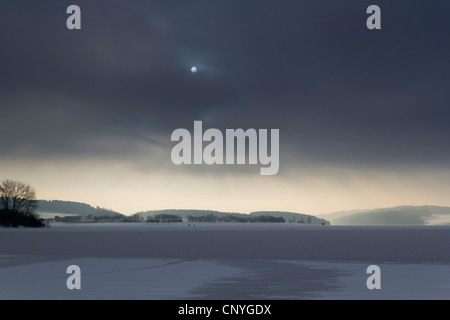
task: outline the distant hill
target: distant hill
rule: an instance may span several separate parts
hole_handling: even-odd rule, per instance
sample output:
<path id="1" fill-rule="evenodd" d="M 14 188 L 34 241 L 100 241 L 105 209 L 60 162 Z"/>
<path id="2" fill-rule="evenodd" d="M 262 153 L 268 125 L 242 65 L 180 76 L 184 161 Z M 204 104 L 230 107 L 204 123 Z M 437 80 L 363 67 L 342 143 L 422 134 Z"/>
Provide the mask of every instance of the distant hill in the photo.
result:
<path id="1" fill-rule="evenodd" d="M 134 217 L 139 216 L 145 220 L 149 217 L 154 217 L 160 215 L 167 215 L 178 216 L 187 221 L 189 217 L 199 218 L 200 217 L 213 216 L 219 221 L 272 221 L 267 217 L 283 218 L 286 223 L 320 224 L 329 225 L 329 221 L 310 215 L 290 212 L 274 211 L 259 211 L 248 214 L 233 212 L 224 212 L 212 210 L 180 209 L 168 209 L 164 210 L 154 210 L 135 213 Z M 56 200 L 38 200 L 38 206 L 37 211 L 39 214 L 53 217 L 57 215 L 63 216 L 66 215 L 78 215 L 84 217 L 92 216 L 93 217 L 116 217 L 130 218 L 118 212 L 98 207 L 93 207 L 89 204 L 77 202 Z"/>
<path id="2" fill-rule="evenodd" d="M 316 224 L 331 224 L 327 220 L 318 218 L 314 216 L 303 214 L 289 212 L 273 211 L 264 211 L 254 212 L 247 214 L 232 212 L 225 212 L 210 210 L 189 210 L 170 209 L 166 210 L 155 210 L 136 213 L 145 219 L 150 216 L 154 217 L 161 214 L 178 216 L 185 220 L 187 220 L 189 216 L 197 218 L 210 215 L 223 220 L 229 220 L 234 221 L 234 219 L 226 219 L 230 217 L 239 218 L 246 220 L 250 217 L 261 217 L 263 216 L 280 217 L 284 218 L 286 222 L 293 223 Z"/>
<path id="3" fill-rule="evenodd" d="M 399 207 L 384 208 L 368 210 L 353 210 L 347 213 L 342 211 L 321 216 L 326 218 L 336 225 L 420 225 L 446 225 L 450 224 L 450 207 L 430 206 L 397 206 Z"/>
<path id="4" fill-rule="evenodd" d="M 98 207 L 95 208 L 90 205 L 83 203 L 69 201 L 51 200 L 52 201 L 44 200 L 38 200 L 38 205 L 37 212 L 40 213 L 70 214 L 83 216 L 85 217 L 90 215 L 98 217 L 101 216 L 110 216 L 123 215 L 117 212 L 110 210 Z"/>
<path id="5" fill-rule="evenodd" d="M 209 216 L 213 216 L 223 221 L 248 221 L 250 217 L 282 217 L 286 223 L 298 223 L 319 225 L 322 224 L 327 225 L 331 224 L 336 225 L 378 225 L 383 226 L 406 225 L 450 225 L 450 207 L 436 206 L 402 206 L 385 208 L 343 211 L 320 215 L 316 216 L 292 212 L 274 211 L 259 211 L 248 214 L 233 212 L 224 212 L 212 210 L 197 210 L 177 209 L 155 210 L 136 213 L 145 220 L 150 216 L 153 217 L 157 215 L 173 215 L 178 216 L 185 220 L 190 216 L 195 218 Z M 67 215 L 79 215 L 83 217 L 119 217 L 127 219 L 128 217 L 116 211 L 98 207 L 94 207 L 88 204 L 78 202 L 55 200 L 38 200 L 38 204 L 37 213 L 45 217 L 58 215 L 62 216 Z"/>

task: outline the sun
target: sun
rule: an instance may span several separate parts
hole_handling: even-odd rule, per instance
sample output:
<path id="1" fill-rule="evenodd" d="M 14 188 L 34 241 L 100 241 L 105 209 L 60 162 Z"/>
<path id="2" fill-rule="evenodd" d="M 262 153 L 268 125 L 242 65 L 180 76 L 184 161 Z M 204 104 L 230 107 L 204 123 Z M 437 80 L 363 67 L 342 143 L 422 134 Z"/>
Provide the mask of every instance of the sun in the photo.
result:
<path id="1" fill-rule="evenodd" d="M 198 72 L 197 71 L 197 67 L 196 66 L 192 66 L 191 68 L 191 72 L 194 73 Z"/>

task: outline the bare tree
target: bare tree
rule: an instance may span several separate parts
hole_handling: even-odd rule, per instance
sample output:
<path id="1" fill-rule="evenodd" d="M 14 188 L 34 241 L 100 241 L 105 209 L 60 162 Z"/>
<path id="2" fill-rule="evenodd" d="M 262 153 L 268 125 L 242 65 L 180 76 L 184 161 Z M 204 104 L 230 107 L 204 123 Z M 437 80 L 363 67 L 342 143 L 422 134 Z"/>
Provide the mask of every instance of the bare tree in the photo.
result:
<path id="1" fill-rule="evenodd" d="M 32 214 L 37 207 L 36 192 L 34 188 L 29 185 L 25 184 L 21 182 L 10 180 L 5 180 L 0 183 L 0 205 L 5 211 L 20 212 L 26 214 Z"/>

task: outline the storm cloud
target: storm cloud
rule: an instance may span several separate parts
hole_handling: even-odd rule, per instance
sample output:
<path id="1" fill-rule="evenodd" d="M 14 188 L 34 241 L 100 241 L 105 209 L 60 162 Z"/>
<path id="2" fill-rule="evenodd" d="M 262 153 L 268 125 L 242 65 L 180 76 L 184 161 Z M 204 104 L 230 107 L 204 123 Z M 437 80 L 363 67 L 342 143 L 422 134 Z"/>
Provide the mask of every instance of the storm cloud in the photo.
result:
<path id="1" fill-rule="evenodd" d="M 367 1 L 115 1 L 76 1 L 82 10 L 82 31 L 70 31 L 65 28 L 67 1 L 40 1 L 1 1 L 1 28 L 0 123 L 2 156 L 77 157 L 94 157 L 131 155 L 146 144 L 170 148 L 170 132 L 180 127 L 191 129 L 194 120 L 202 120 L 208 127 L 227 128 L 279 128 L 281 133 L 281 157 L 284 165 L 294 166 L 297 161 L 377 166 L 387 164 L 415 163 L 423 165 L 448 165 L 449 161 L 450 48 L 448 38 L 450 5 L 445 2 L 425 3 L 421 1 L 402 2 L 377 1 L 382 10 L 382 30 L 369 31 L 365 26 Z M 195 74 L 188 72 L 193 64 L 200 70 Z"/>

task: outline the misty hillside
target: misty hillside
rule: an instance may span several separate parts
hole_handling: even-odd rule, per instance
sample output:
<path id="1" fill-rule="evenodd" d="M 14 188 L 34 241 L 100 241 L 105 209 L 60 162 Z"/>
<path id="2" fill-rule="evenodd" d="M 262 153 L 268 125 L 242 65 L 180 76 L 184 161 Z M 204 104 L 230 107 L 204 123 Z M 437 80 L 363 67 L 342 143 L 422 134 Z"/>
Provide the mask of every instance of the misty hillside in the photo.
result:
<path id="1" fill-rule="evenodd" d="M 230 212 L 223 212 L 211 210 L 188 210 L 170 209 L 168 210 L 157 210 L 141 212 L 137 213 L 146 220 L 149 217 L 154 217 L 158 215 L 171 215 L 178 216 L 185 220 L 186 220 L 190 217 L 198 218 L 208 216 L 213 216 L 221 220 L 230 221 L 241 219 L 243 220 L 247 220 L 251 217 L 262 217 L 267 216 L 284 218 L 285 222 L 290 223 L 319 224 L 329 225 L 331 223 L 325 219 L 321 219 L 314 216 L 303 214 L 289 212 L 273 211 L 265 211 L 253 212 L 249 214 Z M 229 219 L 234 218 L 236 219 Z"/>
<path id="2" fill-rule="evenodd" d="M 111 210 L 98 207 L 95 208 L 90 205 L 83 203 L 69 201 L 51 200 L 52 201 L 44 200 L 38 200 L 38 204 L 37 213 L 50 213 L 67 214 L 80 215 L 85 217 L 90 215 L 93 216 L 110 216 L 123 215 L 119 213 Z"/>
<path id="3" fill-rule="evenodd" d="M 329 225 L 329 221 L 315 217 L 315 216 L 290 212 L 272 211 L 264 211 L 254 212 L 247 214 L 232 212 L 224 212 L 212 210 L 204 210 L 169 209 L 165 210 L 154 210 L 136 213 L 145 221 L 149 217 L 154 217 L 160 215 L 167 215 L 178 216 L 186 221 L 193 218 L 202 221 L 201 217 L 213 217 L 220 221 L 232 222 L 256 221 L 271 221 L 266 219 L 268 217 L 283 218 L 286 223 L 320 224 Z M 126 217 L 125 215 L 114 211 L 98 207 L 93 207 L 89 204 L 77 202 L 56 200 L 39 200 L 37 212 L 40 214 L 62 215 L 78 215 L 84 217 L 92 216 L 93 217 L 117 216 Z M 276 222 L 284 222 L 281 218 Z"/>
<path id="4" fill-rule="evenodd" d="M 369 210 L 354 210 L 346 213 L 345 211 L 338 212 L 321 216 L 327 218 L 335 225 L 418 225 L 443 225 L 450 224 L 450 207 L 430 206 L 398 206 L 400 207 L 384 208 Z"/>

